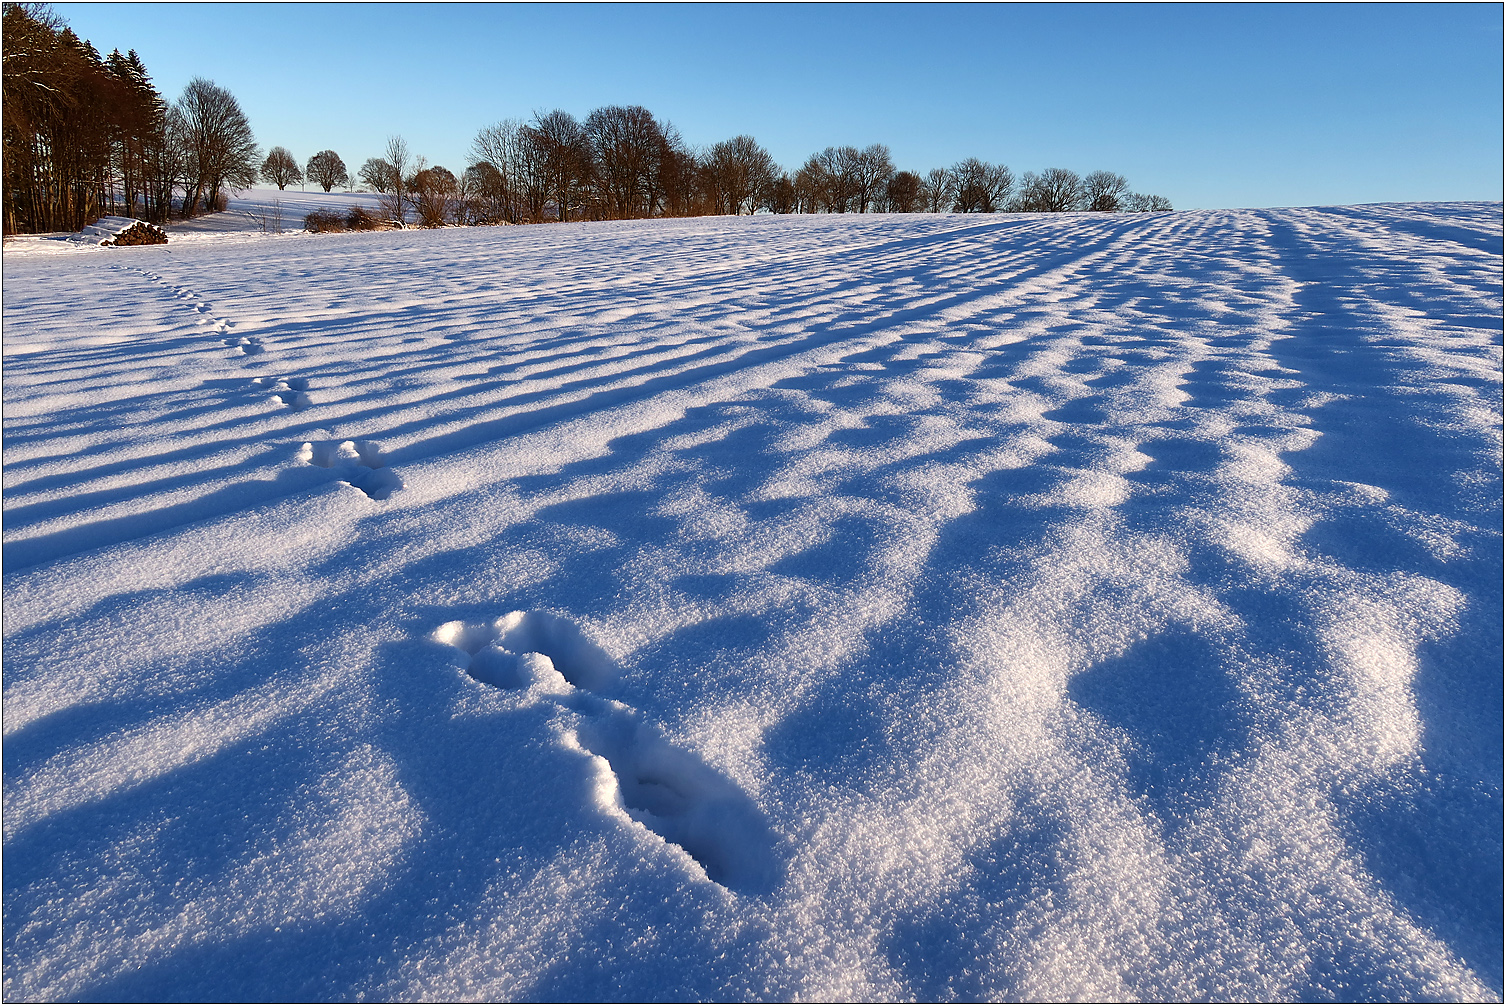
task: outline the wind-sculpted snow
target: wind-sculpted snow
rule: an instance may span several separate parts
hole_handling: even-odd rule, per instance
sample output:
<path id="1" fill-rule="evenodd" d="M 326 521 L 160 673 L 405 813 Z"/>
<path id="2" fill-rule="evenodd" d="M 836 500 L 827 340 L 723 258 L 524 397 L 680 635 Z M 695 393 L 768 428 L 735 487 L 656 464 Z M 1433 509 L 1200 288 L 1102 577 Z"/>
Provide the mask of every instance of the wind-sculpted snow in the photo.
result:
<path id="1" fill-rule="evenodd" d="M 1501 206 L 1440 204 L 1122 216 L 769 217 L 310 236 L 200 233 L 154 248 L 7 247 L 4 274 L 4 992 L 10 1000 L 526 999 L 531 1000 L 1499 1000 L 1502 980 Z"/>

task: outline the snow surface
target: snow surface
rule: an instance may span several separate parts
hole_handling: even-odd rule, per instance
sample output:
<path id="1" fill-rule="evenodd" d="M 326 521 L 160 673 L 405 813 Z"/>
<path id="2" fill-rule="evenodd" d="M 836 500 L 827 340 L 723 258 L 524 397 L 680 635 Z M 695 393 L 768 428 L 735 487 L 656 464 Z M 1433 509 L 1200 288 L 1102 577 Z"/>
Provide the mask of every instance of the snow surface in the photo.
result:
<path id="1" fill-rule="evenodd" d="M 175 233 L 171 245 L 103 250 L 38 239 L 7 244 L 4 265 L 4 995 L 9 999 L 1500 999 L 1502 978 L 1501 205 L 1429 204 L 1119 216 L 758 217 L 352 234 Z"/>

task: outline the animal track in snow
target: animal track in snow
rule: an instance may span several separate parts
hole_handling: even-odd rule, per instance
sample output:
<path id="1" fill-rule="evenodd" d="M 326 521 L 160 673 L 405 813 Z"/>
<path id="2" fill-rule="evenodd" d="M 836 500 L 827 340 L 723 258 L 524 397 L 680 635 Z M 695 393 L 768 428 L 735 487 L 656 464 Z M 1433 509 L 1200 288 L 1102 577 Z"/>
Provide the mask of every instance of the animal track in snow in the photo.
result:
<path id="1" fill-rule="evenodd" d="M 241 337 L 222 340 L 223 344 L 236 349 L 243 355 L 249 356 L 262 353 L 266 350 L 258 337 Z"/>
<path id="2" fill-rule="evenodd" d="M 212 326 L 220 333 L 227 332 L 233 325 L 228 321 L 214 315 L 211 306 L 201 298 L 199 294 L 188 287 L 172 283 L 161 275 L 138 267 L 130 267 L 136 272 L 167 289 L 175 300 L 182 302 L 196 314 L 196 324 Z M 257 349 L 243 349 L 246 356 L 262 351 L 259 347 L 260 340 L 249 340 L 249 344 L 257 345 Z M 240 341 L 225 343 L 229 345 L 240 345 Z"/>
<path id="3" fill-rule="evenodd" d="M 774 837 L 756 804 L 733 783 L 690 752 L 673 746 L 633 708 L 589 693 L 613 682 L 617 670 L 607 654 L 584 636 L 572 621 L 550 613 L 514 611 L 490 623 L 449 622 L 439 627 L 431 638 L 462 653 L 464 670 L 478 682 L 493 687 L 526 691 L 533 702 L 552 701 L 582 716 L 570 737 L 582 750 L 605 760 L 614 781 L 609 806 L 688 853 L 714 882 L 739 893 L 764 894 L 778 885 L 782 872 Z"/>
<path id="4" fill-rule="evenodd" d="M 384 500 L 405 487 L 403 481 L 387 464 L 378 445 L 369 441 L 345 440 L 302 444 L 298 456 L 300 461 L 319 467 L 339 470 L 341 480 L 360 489 L 371 499 Z"/>
<path id="5" fill-rule="evenodd" d="M 309 382 L 307 378 L 295 378 L 259 377 L 253 379 L 252 383 L 266 390 L 273 392 L 272 399 L 296 411 L 302 411 L 314 403 L 307 393 Z"/>

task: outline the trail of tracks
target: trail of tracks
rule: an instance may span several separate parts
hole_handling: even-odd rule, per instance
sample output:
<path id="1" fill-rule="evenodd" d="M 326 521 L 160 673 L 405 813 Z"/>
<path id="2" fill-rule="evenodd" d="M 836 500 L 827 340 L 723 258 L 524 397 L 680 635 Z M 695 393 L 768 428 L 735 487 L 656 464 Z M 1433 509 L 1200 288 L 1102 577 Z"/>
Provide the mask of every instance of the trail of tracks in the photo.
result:
<path id="1" fill-rule="evenodd" d="M 211 302 L 185 284 L 152 274 L 153 283 L 90 282 L 96 301 L 74 304 L 83 317 L 100 317 L 99 333 L 33 358 L 31 351 L 47 336 L 47 313 L 27 300 L 54 292 L 16 285 L 12 344 L 24 352 L 10 361 L 6 522 L 14 567 L 230 511 L 289 491 L 277 477 L 303 440 L 338 435 L 376 439 L 399 462 L 448 452 L 565 417 L 813 353 L 828 362 L 918 327 L 955 342 L 986 337 L 1017 318 L 1003 306 L 1042 276 L 1070 273 L 1121 230 L 1080 224 L 1063 235 L 1039 223 L 1012 234 L 1002 255 L 998 227 L 937 226 L 934 233 L 894 240 L 881 231 L 845 250 L 824 228 L 774 235 L 748 249 L 739 232 L 694 235 L 687 255 L 681 226 L 646 232 L 625 250 L 615 242 L 529 248 L 526 233 L 444 248 L 442 266 L 418 257 L 394 264 L 392 251 L 301 243 L 270 271 L 250 247 L 232 253 Z M 252 381 L 289 377 L 318 386 L 307 411 L 269 410 Z M 236 277 L 246 274 L 279 290 L 272 305 L 256 297 L 254 312 L 237 309 Z M 234 339 L 197 338 L 212 303 L 236 326 Z M 149 334 L 126 327 L 115 337 L 107 319 L 117 315 L 163 322 Z M 87 447 L 58 456 L 55 448 L 86 424 L 95 433 Z M 214 273 L 196 258 L 186 281 Z M 46 394 L 44 412 L 31 415 L 32 394 Z M 109 376 L 110 400 L 101 402 L 99 383 Z M 969 337 L 955 331 L 973 324 L 985 327 Z M 167 276 L 174 261 L 152 263 Z M 85 272 L 115 265 L 100 259 Z"/>

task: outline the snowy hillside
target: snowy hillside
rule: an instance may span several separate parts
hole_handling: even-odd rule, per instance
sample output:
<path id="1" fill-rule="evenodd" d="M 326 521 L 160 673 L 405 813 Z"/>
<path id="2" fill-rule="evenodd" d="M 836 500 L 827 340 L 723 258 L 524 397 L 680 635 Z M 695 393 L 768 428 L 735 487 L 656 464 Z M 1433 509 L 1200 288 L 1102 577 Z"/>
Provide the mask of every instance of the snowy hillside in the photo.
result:
<path id="1" fill-rule="evenodd" d="M 1501 205 L 1435 204 L 1125 216 L 766 217 L 327 235 L 198 232 L 159 247 L 105 249 L 36 240 L 6 245 L 4 267 L 4 993 L 9 1000 L 609 999 L 1500 999 L 1502 978 Z"/>
<path id="2" fill-rule="evenodd" d="M 382 197 L 374 193 L 325 193 L 316 186 L 309 185 L 307 191 L 254 188 L 229 195 L 227 211 L 172 223 L 169 230 L 181 239 L 191 236 L 218 235 L 241 232 L 269 233 L 302 231 L 306 215 L 315 210 L 333 210 L 342 213 L 356 204 L 375 214 L 383 215 Z"/>

